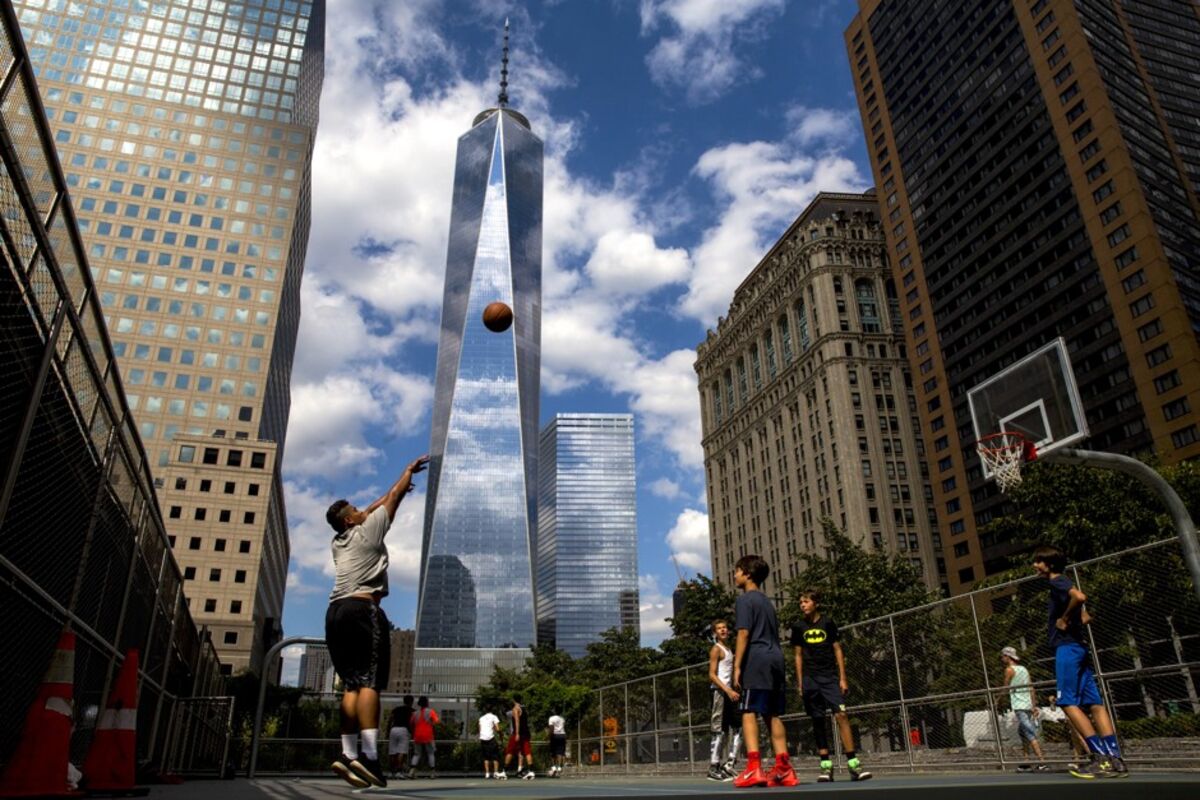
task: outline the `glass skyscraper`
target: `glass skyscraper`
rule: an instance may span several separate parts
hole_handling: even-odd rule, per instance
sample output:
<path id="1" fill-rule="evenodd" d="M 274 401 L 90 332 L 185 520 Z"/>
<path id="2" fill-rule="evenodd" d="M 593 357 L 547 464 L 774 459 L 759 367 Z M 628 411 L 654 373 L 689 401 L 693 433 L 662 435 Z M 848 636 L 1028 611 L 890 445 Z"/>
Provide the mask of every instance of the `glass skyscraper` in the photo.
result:
<path id="1" fill-rule="evenodd" d="M 637 542 L 634 422 L 631 414 L 559 414 L 542 430 L 540 446 L 537 557 L 538 642 L 549 643 L 576 658 L 586 655 L 586 645 L 600 640 L 600 634 L 614 626 L 640 629 L 637 583 Z"/>
<path id="2" fill-rule="evenodd" d="M 257 669 L 265 648 L 279 635 L 289 549 L 280 467 L 290 405 L 289 386 L 299 320 L 299 290 L 310 226 L 311 161 L 324 68 L 324 1 L 246 0 L 236 3 L 219 0 L 16 0 L 15 5 L 58 150 L 117 360 L 111 380 L 123 382 L 135 425 L 145 445 L 171 544 L 184 574 L 186 598 L 198 623 L 209 628 L 226 670 Z"/>
<path id="3" fill-rule="evenodd" d="M 536 641 L 532 557 L 536 515 L 536 475 L 540 350 L 543 145 L 522 115 L 506 107 L 502 91 L 500 107 L 483 111 L 458 144 L 436 380 L 417 622 L 414 687 L 417 692 L 470 692 L 489 677 L 493 663 L 520 666 Z M 513 308 L 514 324 L 502 333 L 491 332 L 480 321 L 484 308 L 497 300 Z"/>

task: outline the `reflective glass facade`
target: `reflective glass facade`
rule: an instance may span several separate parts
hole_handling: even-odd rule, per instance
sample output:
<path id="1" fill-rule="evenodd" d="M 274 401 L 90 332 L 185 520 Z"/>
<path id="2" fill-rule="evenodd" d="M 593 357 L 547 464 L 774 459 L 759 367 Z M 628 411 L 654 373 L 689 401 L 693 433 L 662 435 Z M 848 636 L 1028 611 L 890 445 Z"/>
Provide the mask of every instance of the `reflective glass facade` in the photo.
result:
<path id="1" fill-rule="evenodd" d="M 311 163 L 323 76 L 324 1 L 252 0 L 232 4 L 218 0 L 17 0 L 14 4 L 35 70 L 133 417 L 151 460 L 158 498 L 181 564 L 194 615 L 212 629 L 227 669 L 253 668 L 280 628 L 289 546 L 279 470 L 290 405 L 289 386 L 299 320 L 299 290 L 310 227 Z M 203 456 L 217 451 L 219 463 Z"/>
<path id="2" fill-rule="evenodd" d="M 488 649 L 530 648 L 536 641 L 532 561 L 536 513 L 535 490 L 540 349 L 542 171 L 542 143 L 515 113 L 504 110 L 480 115 L 474 128 L 459 140 L 437 370 L 417 630 L 417 648 L 476 648 L 483 681 L 491 670 Z M 490 332 L 481 322 L 482 309 L 497 300 L 514 308 L 514 325 L 502 333 Z M 418 690 L 428 682 L 422 675 L 413 675 Z"/>
<path id="3" fill-rule="evenodd" d="M 617 626 L 640 629 L 637 578 L 636 488 L 633 416 L 628 414 L 560 414 L 542 431 L 539 461 L 539 497 L 537 550 L 538 642 L 549 643 L 577 658 L 586 655 L 586 645 L 600 640 L 600 633 Z"/>

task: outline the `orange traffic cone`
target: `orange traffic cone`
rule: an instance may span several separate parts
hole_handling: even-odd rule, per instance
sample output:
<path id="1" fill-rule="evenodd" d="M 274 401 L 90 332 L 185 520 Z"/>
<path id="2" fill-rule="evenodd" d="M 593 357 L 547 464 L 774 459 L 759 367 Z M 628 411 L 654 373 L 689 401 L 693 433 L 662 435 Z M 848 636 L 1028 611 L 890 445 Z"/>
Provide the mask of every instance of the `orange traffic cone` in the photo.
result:
<path id="1" fill-rule="evenodd" d="M 96 791 L 107 793 L 132 794 L 146 792 L 135 787 L 136 748 L 138 649 L 130 649 L 123 662 L 107 706 L 100 715 L 93 741 L 83 767 L 84 785 L 89 792 Z"/>
<path id="2" fill-rule="evenodd" d="M 75 635 L 69 631 L 63 631 L 38 694 L 28 712 L 20 740 L 0 780 L 0 797 L 59 796 L 79 796 L 68 785 L 68 762 L 72 723 L 72 703 L 74 676 Z"/>

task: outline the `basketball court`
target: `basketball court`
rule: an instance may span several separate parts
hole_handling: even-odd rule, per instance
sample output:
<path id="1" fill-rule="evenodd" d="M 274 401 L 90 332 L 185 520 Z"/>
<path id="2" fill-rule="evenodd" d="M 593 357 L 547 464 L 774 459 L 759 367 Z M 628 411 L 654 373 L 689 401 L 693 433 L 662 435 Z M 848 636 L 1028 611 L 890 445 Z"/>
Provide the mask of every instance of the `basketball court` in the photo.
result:
<path id="1" fill-rule="evenodd" d="M 735 789 L 731 783 L 715 783 L 700 777 L 631 776 L 495 781 L 459 778 L 391 782 L 386 789 L 354 790 L 338 779 L 312 778 L 238 780 L 230 782 L 200 781 L 169 787 L 156 787 L 153 795 L 169 800 L 200 800 L 219 793 L 224 800 L 333 800 L 337 798 L 397 798 L 419 800 L 621 800 L 639 798 L 798 797 L 816 794 L 864 800 L 955 800 L 969 795 L 972 800 L 1085 800 L 1152 797 L 1156 800 L 1177 800 L 1200 798 L 1200 775 L 1193 773 L 1135 772 L 1129 778 L 1080 780 L 1063 773 L 1017 774 L 976 773 L 966 774 L 902 774 L 878 777 L 860 784 L 843 781 L 820 785 L 811 777 L 802 775 L 802 784 L 793 788 Z"/>

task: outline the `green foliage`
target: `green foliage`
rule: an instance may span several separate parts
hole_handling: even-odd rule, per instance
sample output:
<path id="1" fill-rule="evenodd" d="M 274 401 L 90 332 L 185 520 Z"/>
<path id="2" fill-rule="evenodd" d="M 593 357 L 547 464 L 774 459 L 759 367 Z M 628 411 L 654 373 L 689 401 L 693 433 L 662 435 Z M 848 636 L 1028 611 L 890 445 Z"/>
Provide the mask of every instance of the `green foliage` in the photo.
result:
<path id="1" fill-rule="evenodd" d="M 1039 462 L 1027 466 L 1021 485 L 1009 494 L 1016 511 L 996 518 L 981 531 L 983 536 L 998 541 L 1010 541 L 1025 549 L 1041 544 L 1053 545 L 1066 552 L 1073 561 L 1085 560 L 1175 535 L 1170 515 L 1158 495 L 1141 480 L 1112 470 Z M 1191 461 L 1157 469 L 1180 496 L 1194 518 L 1200 515 L 1200 462 Z"/>
<path id="2" fill-rule="evenodd" d="M 726 619 L 732 626 L 733 612 L 736 595 L 733 590 L 703 575 L 697 574 L 693 580 L 682 581 L 675 590 L 682 593 L 679 615 L 667 618 L 674 634 L 660 645 L 668 664 L 672 666 L 682 666 L 706 661 L 711 647 L 711 625 L 714 619 Z"/>
<path id="3" fill-rule="evenodd" d="M 801 557 L 805 562 L 803 570 L 794 578 L 783 583 L 783 592 L 787 602 L 778 611 L 782 629 L 800 621 L 799 595 L 803 590 L 815 588 L 821 592 L 823 606 L 842 625 L 877 617 L 930 602 L 937 597 L 925 587 L 921 576 L 906 559 L 889 557 L 886 553 L 866 550 L 858 545 L 828 519 L 822 519 L 827 555 L 809 554 Z"/>

